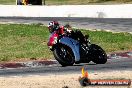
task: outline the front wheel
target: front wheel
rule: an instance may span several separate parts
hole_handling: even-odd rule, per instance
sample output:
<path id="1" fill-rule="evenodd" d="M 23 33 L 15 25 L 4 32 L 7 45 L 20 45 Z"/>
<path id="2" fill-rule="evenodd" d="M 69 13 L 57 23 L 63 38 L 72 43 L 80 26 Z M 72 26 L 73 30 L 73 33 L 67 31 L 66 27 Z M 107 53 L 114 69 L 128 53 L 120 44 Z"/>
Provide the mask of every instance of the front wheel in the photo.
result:
<path id="1" fill-rule="evenodd" d="M 71 48 L 65 45 L 61 44 L 60 44 L 56 46 L 53 52 L 55 59 L 63 66 L 70 66 L 74 64 L 75 60 L 74 54 Z"/>
<path id="2" fill-rule="evenodd" d="M 105 64 L 107 61 L 107 55 L 103 49 L 99 46 L 94 44 L 91 44 L 90 47 L 89 51 L 90 49 L 90 56 L 93 62 L 97 64 Z"/>

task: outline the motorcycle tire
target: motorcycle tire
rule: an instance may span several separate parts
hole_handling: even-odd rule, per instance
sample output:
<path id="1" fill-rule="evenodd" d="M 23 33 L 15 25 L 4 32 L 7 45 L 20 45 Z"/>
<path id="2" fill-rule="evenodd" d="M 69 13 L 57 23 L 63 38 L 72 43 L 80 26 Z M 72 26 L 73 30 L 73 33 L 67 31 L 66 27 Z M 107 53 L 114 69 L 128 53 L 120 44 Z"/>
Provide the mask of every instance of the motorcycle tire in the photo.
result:
<path id="1" fill-rule="evenodd" d="M 71 66 L 75 63 L 75 59 L 74 54 L 71 48 L 65 45 L 61 44 L 60 44 L 56 46 L 53 52 L 53 54 L 56 60 L 63 66 Z"/>
<path id="2" fill-rule="evenodd" d="M 97 64 L 105 64 L 107 61 L 107 55 L 105 51 L 99 46 L 95 44 L 91 44 L 90 47 L 89 51 L 90 49 L 90 56 L 93 62 Z"/>

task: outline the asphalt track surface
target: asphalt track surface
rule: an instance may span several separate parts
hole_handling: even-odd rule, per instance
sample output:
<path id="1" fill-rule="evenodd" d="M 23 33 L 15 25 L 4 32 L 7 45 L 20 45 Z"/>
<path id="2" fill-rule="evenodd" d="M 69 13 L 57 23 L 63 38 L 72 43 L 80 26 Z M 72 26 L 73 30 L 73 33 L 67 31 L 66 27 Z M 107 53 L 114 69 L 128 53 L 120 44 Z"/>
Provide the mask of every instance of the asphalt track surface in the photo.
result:
<path id="1" fill-rule="evenodd" d="M 0 76 L 10 76 L 14 75 L 14 76 L 18 75 L 22 75 L 39 74 L 39 75 L 54 74 L 75 73 L 80 73 L 83 66 L 85 66 L 85 69 L 92 72 L 97 71 L 110 71 L 131 70 L 132 72 L 132 58 L 123 58 L 121 57 L 117 59 L 109 59 L 107 63 L 105 64 L 98 64 L 98 65 L 93 63 L 85 64 L 81 64 L 72 66 L 62 67 L 58 64 L 53 65 L 49 66 L 33 67 L 20 68 L 0 69 Z M 86 28 L 86 29 L 90 28 L 95 29 L 93 28 L 100 29 L 105 29 L 103 30 L 110 29 L 108 30 L 119 32 L 119 31 L 128 32 L 132 32 L 132 19 L 104 19 L 86 18 L 21 18 L 23 17 L 19 18 L 15 17 L 14 18 L 10 17 L 6 18 L 0 17 L 0 22 L 3 23 L 44 23 L 42 24 L 46 25 L 52 20 L 57 20 L 62 24 L 70 23 L 73 26 L 77 28 Z"/>
<path id="2" fill-rule="evenodd" d="M 34 17 L 36 18 L 30 17 L 25 18 L 27 17 L 0 17 L 0 22 L 3 23 L 41 23 L 45 25 L 48 25 L 49 22 L 53 20 L 57 20 L 58 21 L 63 25 L 68 23 L 72 26 L 77 28 L 92 29 L 99 29 L 108 30 L 116 32 L 131 32 L 132 34 L 132 19 L 122 18 L 123 19 L 119 18 L 83 18 L 73 17 L 75 18 L 71 17 L 53 17 L 55 18 L 49 17 L 51 18 L 47 17 Z"/>
<path id="3" fill-rule="evenodd" d="M 0 69 L 0 76 L 15 76 L 30 75 L 42 75 L 57 74 L 66 74 L 81 73 L 81 69 L 84 65 L 86 71 L 92 72 L 101 71 L 99 72 L 108 71 L 113 71 L 128 70 L 132 71 L 132 58 L 121 58 L 119 59 L 109 59 L 106 64 L 95 64 L 91 62 L 87 64 L 88 63 L 83 64 L 85 63 L 81 64 L 76 64 L 72 66 L 62 67 L 61 65 L 57 64 L 49 66 L 32 67 L 20 68 Z"/>

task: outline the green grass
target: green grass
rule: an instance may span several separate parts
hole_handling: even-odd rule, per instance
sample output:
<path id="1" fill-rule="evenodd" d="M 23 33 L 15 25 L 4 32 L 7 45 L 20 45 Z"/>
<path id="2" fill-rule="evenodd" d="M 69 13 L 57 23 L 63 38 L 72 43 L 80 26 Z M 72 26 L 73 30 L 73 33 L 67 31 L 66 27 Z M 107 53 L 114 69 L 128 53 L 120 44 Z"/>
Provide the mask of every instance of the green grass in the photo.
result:
<path id="1" fill-rule="evenodd" d="M 47 27 L 36 24 L 29 25 L 19 24 L 0 24 L 0 61 L 23 60 L 27 59 L 28 60 L 35 58 L 38 59 L 52 59 L 53 57 L 52 53 L 50 51 L 47 46 L 48 36 L 49 38 L 49 33 Z M 92 42 L 93 43 L 97 44 L 104 48 L 107 52 L 117 51 L 124 50 L 132 50 L 132 34 L 124 33 L 114 33 L 114 34 L 110 32 L 98 31 L 92 31 L 80 30 L 85 34 L 89 34 Z"/>
<path id="2" fill-rule="evenodd" d="M 46 47 L 48 46 L 46 46 L 49 34 L 47 29 L 45 29 L 47 28 L 42 26 L 36 25 L 17 25 L 14 24 L 10 25 L 0 25 L 0 61 L 4 61 L 8 60 L 24 58 L 52 58 L 50 57 L 51 55 L 48 48 Z"/>
<path id="3" fill-rule="evenodd" d="M 15 4 L 14 5 L 16 4 L 16 0 L 0 0 L 0 4 L 11 5 Z"/>
<path id="4" fill-rule="evenodd" d="M 90 35 L 91 42 L 92 42 L 99 45 L 104 48 L 107 53 L 109 52 L 118 51 L 128 50 L 132 50 L 132 34 L 126 33 L 114 33 L 110 32 L 98 31 L 94 32 L 90 31 L 86 31 L 84 30 L 82 31 L 85 35 L 85 33 Z"/>
<path id="5" fill-rule="evenodd" d="M 47 5 L 61 5 L 70 4 L 74 5 L 81 4 L 86 4 L 84 5 L 89 4 L 115 4 L 128 3 L 132 3 L 132 1 L 130 0 L 45 0 L 46 6 Z M 16 4 L 16 0 L 0 0 L 0 4 Z M 44 0 L 43 0 L 43 1 L 44 1 Z"/>
<path id="6" fill-rule="evenodd" d="M 130 0 L 46 0 L 46 4 L 49 5 L 54 5 L 52 4 L 59 5 L 57 4 L 62 5 L 66 5 L 70 4 L 75 5 L 81 5 L 94 4 L 117 4 L 128 3 L 132 3 L 132 1 Z"/>

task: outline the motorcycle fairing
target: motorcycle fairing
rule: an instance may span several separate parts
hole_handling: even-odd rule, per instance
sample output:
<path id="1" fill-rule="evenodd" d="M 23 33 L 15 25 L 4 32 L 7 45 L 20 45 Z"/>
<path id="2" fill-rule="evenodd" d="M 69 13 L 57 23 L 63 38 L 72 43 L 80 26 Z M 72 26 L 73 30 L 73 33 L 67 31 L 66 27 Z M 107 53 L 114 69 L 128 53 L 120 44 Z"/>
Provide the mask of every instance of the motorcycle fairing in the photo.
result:
<path id="1" fill-rule="evenodd" d="M 64 37 L 60 39 L 59 43 L 65 44 L 65 45 L 69 46 L 72 50 L 74 54 L 75 58 L 75 62 L 80 61 L 80 57 L 79 46 L 79 42 L 71 38 L 67 37 Z"/>
<path id="2" fill-rule="evenodd" d="M 58 34 L 55 32 L 54 32 L 49 36 L 49 40 L 47 44 L 48 46 L 52 46 L 57 43 Z"/>

